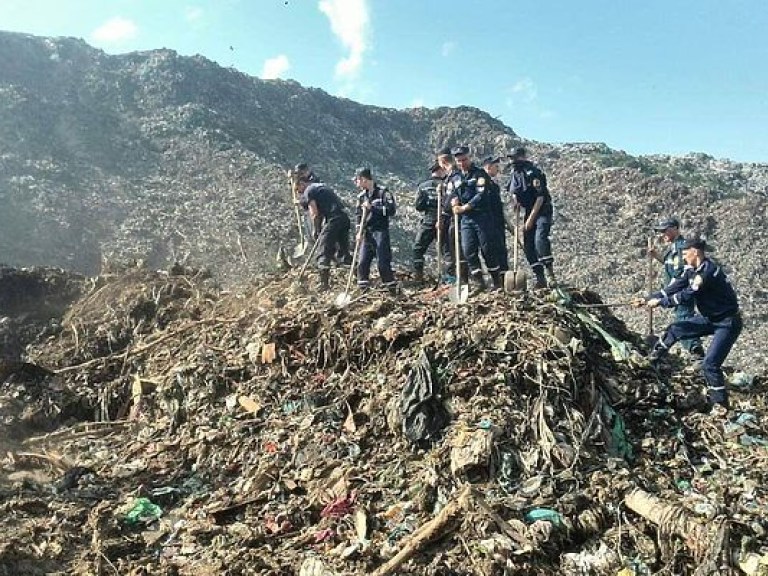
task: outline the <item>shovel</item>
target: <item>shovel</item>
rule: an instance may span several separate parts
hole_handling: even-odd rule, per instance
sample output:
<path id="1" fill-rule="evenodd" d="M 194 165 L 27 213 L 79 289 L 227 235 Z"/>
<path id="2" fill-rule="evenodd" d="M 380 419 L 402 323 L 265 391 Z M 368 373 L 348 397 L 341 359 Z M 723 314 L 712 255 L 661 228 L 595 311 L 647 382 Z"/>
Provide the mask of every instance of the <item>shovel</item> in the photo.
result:
<path id="1" fill-rule="evenodd" d="M 633 302 L 613 302 L 609 303 L 589 304 L 574 304 L 574 307 L 582 309 L 602 308 L 625 307 L 629 306 L 633 306 Z"/>
<path id="2" fill-rule="evenodd" d="M 367 214 L 367 210 L 365 206 L 363 206 L 360 222 L 360 227 L 356 234 L 355 250 L 353 256 L 346 284 L 345 291 L 337 295 L 334 302 L 335 306 L 339 308 L 342 308 L 348 305 L 351 301 L 350 288 L 353 274 L 356 268 L 357 259 L 363 235 L 362 234 L 366 219 Z"/>
<path id="3" fill-rule="evenodd" d="M 318 247 L 320 239 L 319 234 L 313 245 L 311 249 L 309 254 L 305 260 L 295 281 L 297 283 L 301 282 L 307 267 L 309 263 L 313 258 Z"/>
<path id="4" fill-rule="evenodd" d="M 459 215 L 454 213 L 453 217 L 454 221 L 454 256 L 456 271 L 456 282 L 453 289 L 450 294 L 450 298 L 453 303 L 460 304 L 464 304 L 468 300 L 469 288 L 466 284 L 462 285 L 461 280 L 461 259 L 460 240 Z"/>
<path id="5" fill-rule="evenodd" d="M 295 216 L 299 233 L 300 242 L 294 249 L 293 254 L 293 258 L 296 259 L 303 257 L 308 246 L 304 233 L 304 228 L 300 211 L 295 195 L 296 191 L 296 184 L 293 173 L 289 172 L 291 199 L 294 205 Z"/>
<path id="6" fill-rule="evenodd" d="M 515 211 L 515 217 L 513 233 L 513 270 L 505 272 L 504 279 L 504 288 L 505 292 L 510 293 L 525 291 L 527 287 L 527 275 L 523 270 L 519 269 L 519 206 Z"/>
<path id="7" fill-rule="evenodd" d="M 442 206 L 443 184 L 442 182 L 438 185 L 437 192 L 437 220 L 436 224 L 437 228 L 436 235 L 436 246 L 437 268 L 437 281 L 434 288 L 436 290 L 441 286 L 443 279 L 442 245 Z"/>
<path id="8" fill-rule="evenodd" d="M 649 251 L 653 248 L 654 239 L 650 236 L 647 241 L 647 247 L 649 252 L 648 257 L 647 290 L 648 294 L 653 293 L 654 275 L 654 260 Z M 644 340 L 647 346 L 651 347 L 656 344 L 657 339 L 654 333 L 653 313 L 654 309 L 649 307 L 647 310 L 648 318 L 648 330 Z"/>

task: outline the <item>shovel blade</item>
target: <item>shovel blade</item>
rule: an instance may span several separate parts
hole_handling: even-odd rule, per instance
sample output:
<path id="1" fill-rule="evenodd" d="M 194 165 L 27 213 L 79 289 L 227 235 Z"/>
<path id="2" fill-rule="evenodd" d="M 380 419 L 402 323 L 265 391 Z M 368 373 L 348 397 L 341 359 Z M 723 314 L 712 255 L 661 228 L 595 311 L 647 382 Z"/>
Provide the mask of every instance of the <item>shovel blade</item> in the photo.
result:
<path id="1" fill-rule="evenodd" d="M 337 295 L 334 302 L 334 306 L 341 308 L 347 306 L 351 301 L 351 297 L 348 292 L 344 292 Z"/>
<path id="2" fill-rule="evenodd" d="M 465 284 L 461 285 L 457 285 L 452 288 L 450 292 L 450 296 L 451 302 L 459 304 L 463 304 L 467 301 L 469 293 L 469 287 Z"/>
<path id="3" fill-rule="evenodd" d="M 303 244 L 299 244 L 294 248 L 293 253 L 293 257 L 294 259 L 298 259 L 303 258 L 306 252 L 308 245 L 305 243 L 301 243 Z"/>
<path id="4" fill-rule="evenodd" d="M 527 287 L 527 277 L 525 273 L 520 270 L 515 271 L 507 271 L 504 275 L 504 291 L 507 293 L 512 293 L 525 291 Z"/>

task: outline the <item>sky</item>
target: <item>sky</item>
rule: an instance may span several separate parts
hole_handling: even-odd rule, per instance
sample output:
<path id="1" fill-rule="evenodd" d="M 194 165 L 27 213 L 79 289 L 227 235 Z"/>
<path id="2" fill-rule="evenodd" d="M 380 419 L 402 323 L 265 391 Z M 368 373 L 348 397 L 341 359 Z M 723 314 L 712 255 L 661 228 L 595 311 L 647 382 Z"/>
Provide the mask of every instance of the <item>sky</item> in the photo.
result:
<path id="1" fill-rule="evenodd" d="M 631 154 L 684 154 L 695 151 L 738 161 L 768 163 L 768 2 L 764 0 L 537 0 L 37 0 L 0 0 L 0 29 L 49 36 L 75 36 L 111 54 L 168 47 L 183 55 L 197 54 L 256 77 L 289 79 L 367 104 L 399 108 L 472 105 L 498 118 L 524 138 L 548 142 L 602 142 Z"/>

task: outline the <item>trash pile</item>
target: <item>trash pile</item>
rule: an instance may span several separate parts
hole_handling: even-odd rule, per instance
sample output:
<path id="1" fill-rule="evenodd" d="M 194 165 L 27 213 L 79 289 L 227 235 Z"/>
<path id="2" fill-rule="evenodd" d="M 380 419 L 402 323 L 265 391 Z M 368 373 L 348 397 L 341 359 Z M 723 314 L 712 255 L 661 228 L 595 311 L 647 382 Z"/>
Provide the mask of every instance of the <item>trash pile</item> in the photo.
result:
<path id="1" fill-rule="evenodd" d="M 357 296 L 344 308 L 333 307 L 333 298 L 297 281 L 295 273 L 264 278 L 244 294 L 225 292 L 194 271 L 167 273 L 136 270 L 100 280 L 66 311 L 56 330 L 46 332 L 27 347 L 28 363 L 41 368 L 35 375 L 11 373 L 0 392 L 0 430 L 18 432 L 0 458 L 0 574 L 127 574 L 392 575 L 602 574 L 606 575 L 768 573 L 767 497 L 768 441 L 765 375 L 731 373 L 733 411 L 724 421 L 699 412 L 703 380 L 681 357 L 656 370 L 641 357 L 642 337 L 627 330 L 594 293 L 576 290 L 512 294 L 486 293 L 461 306 L 450 303 L 445 288 L 413 290 L 396 298 L 376 291 Z"/>

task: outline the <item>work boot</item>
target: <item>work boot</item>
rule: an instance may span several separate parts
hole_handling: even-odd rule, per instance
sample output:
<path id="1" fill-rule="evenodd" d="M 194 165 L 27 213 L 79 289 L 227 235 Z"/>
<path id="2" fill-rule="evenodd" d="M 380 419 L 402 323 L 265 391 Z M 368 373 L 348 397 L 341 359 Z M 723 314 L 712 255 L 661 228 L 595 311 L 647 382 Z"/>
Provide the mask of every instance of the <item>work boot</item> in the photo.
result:
<path id="1" fill-rule="evenodd" d="M 456 283 L 456 278 L 454 275 L 450 274 L 444 274 L 442 280 L 442 284 L 452 285 Z"/>
<path id="2" fill-rule="evenodd" d="M 665 357 L 668 352 L 668 350 L 659 339 L 647 357 L 653 366 L 654 365 L 658 364 L 663 357 Z"/>
<path id="3" fill-rule="evenodd" d="M 534 290 L 545 289 L 547 288 L 547 283 L 543 269 L 541 267 L 537 267 L 533 269 L 535 276 Z"/>
<path id="4" fill-rule="evenodd" d="M 545 273 L 547 281 L 548 287 L 553 288 L 557 288 L 557 281 L 554 274 L 553 267 L 550 265 L 545 267 Z"/>
<path id="5" fill-rule="evenodd" d="M 470 295 L 476 295 L 483 292 L 487 289 L 487 285 L 484 278 L 482 271 L 479 271 L 472 274 L 472 282 L 474 285 Z"/>
<path id="6" fill-rule="evenodd" d="M 348 252 L 347 254 L 340 258 L 339 263 L 340 266 L 345 266 L 343 267 L 351 266 L 353 258 L 352 257 Z"/>
<path id="7" fill-rule="evenodd" d="M 699 344 L 692 347 L 689 352 L 692 358 L 701 361 L 705 356 L 705 351 L 702 345 Z"/>
<path id="8" fill-rule="evenodd" d="M 492 281 L 493 286 L 493 290 L 499 290 L 503 287 L 502 274 L 500 271 L 495 271 L 490 273 Z"/>
<path id="9" fill-rule="evenodd" d="M 330 289 L 329 279 L 330 277 L 330 269 L 324 268 L 319 270 L 320 282 L 319 288 L 322 290 L 326 290 Z"/>

